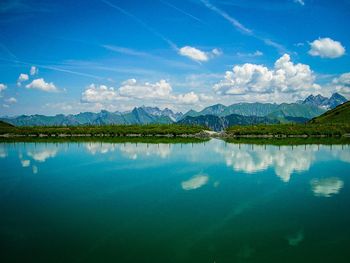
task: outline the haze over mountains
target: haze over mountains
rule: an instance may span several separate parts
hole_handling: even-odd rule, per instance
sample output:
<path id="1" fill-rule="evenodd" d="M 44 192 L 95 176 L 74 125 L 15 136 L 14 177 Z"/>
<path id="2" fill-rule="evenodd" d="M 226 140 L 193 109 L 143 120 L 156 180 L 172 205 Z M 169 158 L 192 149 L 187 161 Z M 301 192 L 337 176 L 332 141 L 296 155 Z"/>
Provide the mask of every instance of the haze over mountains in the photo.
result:
<path id="1" fill-rule="evenodd" d="M 199 112 L 191 110 L 184 114 L 180 112 L 176 113 L 167 108 L 162 110 L 157 107 L 135 107 L 132 111 L 124 112 L 111 112 L 103 110 L 99 113 L 87 112 L 81 113 L 74 115 L 65 115 L 61 114 L 53 116 L 35 115 L 23 115 L 9 118 L 7 117 L 0 119 L 16 126 L 51 126 L 88 125 L 128 124 L 144 124 L 157 123 L 168 124 L 177 122 L 182 124 L 197 125 L 202 125 L 217 131 L 222 130 L 233 125 L 247 125 L 263 123 L 286 123 L 291 122 L 302 123 L 322 114 L 328 109 L 332 109 L 348 100 L 336 92 L 329 99 L 320 95 L 315 96 L 311 95 L 303 101 L 288 104 L 288 103 L 277 104 L 267 103 L 238 103 L 227 106 L 220 104 L 213 105 L 205 108 Z"/>

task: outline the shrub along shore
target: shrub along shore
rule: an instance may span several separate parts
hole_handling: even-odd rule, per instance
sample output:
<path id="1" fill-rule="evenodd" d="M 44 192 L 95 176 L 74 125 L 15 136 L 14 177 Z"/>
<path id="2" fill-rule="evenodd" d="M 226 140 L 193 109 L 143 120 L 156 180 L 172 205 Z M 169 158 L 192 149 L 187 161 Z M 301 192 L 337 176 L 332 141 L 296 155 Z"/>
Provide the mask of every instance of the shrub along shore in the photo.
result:
<path id="1" fill-rule="evenodd" d="M 143 137 L 148 136 L 171 137 L 201 137 L 201 134 L 205 128 L 198 126 L 192 126 L 172 124 L 151 124 L 149 125 L 115 125 L 93 126 L 44 126 L 22 127 L 17 127 L 8 125 L 0 127 L 0 135 L 3 137 Z"/>
<path id="2" fill-rule="evenodd" d="M 226 129 L 224 136 L 229 137 L 257 137 L 255 138 L 264 137 L 333 137 L 350 136 L 350 124 L 309 124 L 279 124 L 263 125 L 241 126 L 233 126 Z"/>

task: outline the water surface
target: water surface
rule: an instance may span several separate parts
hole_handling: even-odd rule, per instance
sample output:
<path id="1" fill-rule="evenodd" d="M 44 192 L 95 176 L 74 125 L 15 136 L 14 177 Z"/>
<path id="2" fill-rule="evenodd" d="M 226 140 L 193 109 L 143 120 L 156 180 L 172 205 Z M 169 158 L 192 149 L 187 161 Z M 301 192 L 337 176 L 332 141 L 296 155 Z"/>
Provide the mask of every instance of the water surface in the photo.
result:
<path id="1" fill-rule="evenodd" d="M 203 143 L 185 144 L 109 143 L 0 143 L 0 237 L 2 262 L 230 262 L 348 262 L 350 255 L 350 179 L 350 145 L 314 145 L 284 146 L 231 144 L 218 140 Z"/>

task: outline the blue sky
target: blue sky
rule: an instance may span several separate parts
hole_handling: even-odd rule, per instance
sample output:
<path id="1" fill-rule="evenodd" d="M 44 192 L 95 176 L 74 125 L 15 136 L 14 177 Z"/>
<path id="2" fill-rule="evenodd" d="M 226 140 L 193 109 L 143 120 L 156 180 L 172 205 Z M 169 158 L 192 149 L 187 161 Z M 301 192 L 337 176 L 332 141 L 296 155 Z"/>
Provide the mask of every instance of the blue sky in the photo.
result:
<path id="1" fill-rule="evenodd" d="M 350 46 L 350 35 L 347 28 L 350 23 L 350 1 L 282 0 L 267 1 L 209 0 L 128 0 L 50 1 L 6 0 L 0 2 L 0 115 L 76 113 L 82 111 L 98 111 L 102 109 L 124 111 L 143 105 L 166 107 L 179 111 L 194 109 L 217 103 L 230 104 L 238 102 L 291 102 L 312 94 L 320 93 L 327 96 L 336 91 L 350 98 L 350 61 L 348 53 Z"/>

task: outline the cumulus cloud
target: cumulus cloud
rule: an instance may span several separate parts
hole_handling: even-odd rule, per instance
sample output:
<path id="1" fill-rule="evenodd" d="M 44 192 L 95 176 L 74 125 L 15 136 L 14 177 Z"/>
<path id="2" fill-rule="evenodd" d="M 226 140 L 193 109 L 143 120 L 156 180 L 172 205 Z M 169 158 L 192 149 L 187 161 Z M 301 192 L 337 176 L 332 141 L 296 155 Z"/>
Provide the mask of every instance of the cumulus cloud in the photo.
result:
<path id="1" fill-rule="evenodd" d="M 134 79 L 130 79 L 123 83 L 119 90 L 120 95 L 126 97 L 130 97 L 139 99 L 150 98 L 167 98 L 171 95 L 172 91 L 172 88 L 170 84 L 165 80 L 160 80 L 159 82 L 153 83 L 145 82 L 147 83 L 139 83 Z"/>
<path id="2" fill-rule="evenodd" d="M 345 49 L 339 41 L 336 41 L 329 38 L 320 38 L 310 43 L 310 47 L 311 47 L 308 53 L 312 56 L 319 56 L 323 58 L 337 58 L 343 56 L 345 53 Z"/>
<path id="3" fill-rule="evenodd" d="M 223 80 L 216 84 L 215 84 L 213 88 L 216 93 L 222 95 L 238 95 L 255 94 L 253 95 L 288 93 L 292 95 L 301 97 L 308 93 L 314 92 L 320 89 L 320 86 L 314 83 L 315 79 L 315 75 L 308 65 L 299 63 L 295 65 L 288 54 L 285 54 L 277 60 L 274 65 L 274 68 L 270 69 L 263 65 L 246 63 L 246 64 L 234 66 L 232 71 L 227 71 Z"/>
<path id="4" fill-rule="evenodd" d="M 30 84 L 26 85 L 26 88 L 31 89 L 36 89 L 41 90 L 47 92 L 57 92 L 58 90 L 54 84 L 55 83 L 49 82 L 51 83 L 45 82 L 46 81 L 42 78 L 37 79 L 33 80 Z"/>
<path id="5" fill-rule="evenodd" d="M 34 66 L 31 66 L 30 71 L 30 75 L 34 76 L 34 75 L 38 74 L 38 68 Z"/>
<path id="6" fill-rule="evenodd" d="M 333 195 L 338 194 L 343 187 L 344 183 L 342 180 L 336 177 L 330 177 L 332 178 L 315 179 L 311 180 L 311 184 L 312 190 L 315 196 L 327 197 L 331 197 Z"/>
<path id="7" fill-rule="evenodd" d="M 345 73 L 336 78 L 333 79 L 331 84 L 335 89 L 338 92 L 345 94 L 350 94 L 350 71 L 349 73 Z"/>
<path id="8" fill-rule="evenodd" d="M 215 57 L 216 56 L 220 56 L 222 53 L 222 51 L 216 48 L 215 48 L 210 52 L 205 52 L 193 47 L 189 46 L 185 46 L 179 49 L 179 54 L 183 56 L 185 56 L 195 61 L 199 62 L 203 62 L 207 61 L 211 58 Z"/>
<path id="9" fill-rule="evenodd" d="M 21 83 L 28 80 L 29 78 L 29 76 L 27 74 L 21 73 L 18 78 L 17 82 L 17 86 L 21 86 Z"/>
<path id="10" fill-rule="evenodd" d="M 121 98 L 118 96 L 118 92 L 112 87 L 108 87 L 104 85 L 96 86 L 95 84 L 91 84 L 82 94 L 82 101 L 85 102 L 100 102 L 113 101 Z"/>
<path id="11" fill-rule="evenodd" d="M 165 80 L 161 80 L 154 83 L 147 82 L 143 83 L 139 82 L 135 79 L 129 79 L 124 81 L 119 88 L 108 87 L 104 85 L 98 86 L 92 83 L 82 94 L 82 101 L 90 103 L 103 103 L 122 100 L 125 101 L 135 100 L 150 101 L 154 102 L 154 101 L 172 104 L 188 104 L 188 105 L 196 103 L 200 101 L 206 101 L 210 100 L 210 97 L 203 94 L 197 94 L 194 92 L 179 94 L 174 93 L 170 83 Z"/>
<path id="12" fill-rule="evenodd" d="M 193 104 L 199 101 L 199 96 L 193 92 L 189 92 L 189 93 L 177 95 L 179 96 L 177 97 L 179 101 L 180 102 L 184 104 Z"/>
<path id="13" fill-rule="evenodd" d="M 203 174 L 199 174 L 194 176 L 193 177 L 186 181 L 183 181 L 181 184 L 182 189 L 185 190 L 194 190 L 200 188 L 205 185 L 206 185 L 209 179 L 208 175 Z"/>

